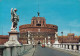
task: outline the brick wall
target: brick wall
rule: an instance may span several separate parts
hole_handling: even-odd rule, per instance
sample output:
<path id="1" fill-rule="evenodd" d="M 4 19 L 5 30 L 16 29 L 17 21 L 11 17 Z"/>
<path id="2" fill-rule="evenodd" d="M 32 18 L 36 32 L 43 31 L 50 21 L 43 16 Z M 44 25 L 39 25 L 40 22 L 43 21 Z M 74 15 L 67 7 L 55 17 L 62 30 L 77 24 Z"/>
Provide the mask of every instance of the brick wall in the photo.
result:
<path id="1" fill-rule="evenodd" d="M 9 37 L 8 35 L 0 35 L 0 45 L 2 45 L 8 41 Z"/>

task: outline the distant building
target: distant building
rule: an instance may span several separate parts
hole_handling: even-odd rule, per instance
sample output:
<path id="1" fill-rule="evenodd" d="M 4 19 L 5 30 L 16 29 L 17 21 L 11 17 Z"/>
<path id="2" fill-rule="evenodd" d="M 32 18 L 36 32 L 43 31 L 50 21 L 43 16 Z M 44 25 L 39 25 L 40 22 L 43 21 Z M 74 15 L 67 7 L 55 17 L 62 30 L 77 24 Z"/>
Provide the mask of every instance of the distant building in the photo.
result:
<path id="1" fill-rule="evenodd" d="M 20 34 L 20 38 L 24 38 L 28 38 L 28 33 L 30 36 L 31 43 L 33 38 L 35 43 L 40 43 L 38 42 L 43 43 L 44 43 L 45 37 L 47 39 L 46 43 L 47 41 L 48 43 L 48 37 L 50 37 L 50 42 L 53 43 L 54 42 L 55 32 L 59 31 L 58 30 L 58 26 L 50 24 L 46 24 L 46 19 L 43 17 L 38 17 L 40 16 L 36 17 L 33 17 L 31 21 L 31 24 L 27 24 L 19 26 Z M 27 40 L 28 39 L 26 39 L 26 40 Z"/>
<path id="2" fill-rule="evenodd" d="M 58 36 L 58 39 L 60 43 L 79 43 L 80 39 L 80 36 L 75 36 L 75 34 L 74 33 L 70 33 L 66 36 Z"/>
<path id="3" fill-rule="evenodd" d="M 9 37 L 8 35 L 0 35 L 0 45 L 2 45 L 8 41 Z"/>
<path id="4" fill-rule="evenodd" d="M 0 45 L 2 45 L 8 41 L 9 39 L 9 35 L 0 35 Z M 26 39 L 20 38 L 19 37 L 19 42 L 23 44 L 26 44 L 27 43 Z"/>

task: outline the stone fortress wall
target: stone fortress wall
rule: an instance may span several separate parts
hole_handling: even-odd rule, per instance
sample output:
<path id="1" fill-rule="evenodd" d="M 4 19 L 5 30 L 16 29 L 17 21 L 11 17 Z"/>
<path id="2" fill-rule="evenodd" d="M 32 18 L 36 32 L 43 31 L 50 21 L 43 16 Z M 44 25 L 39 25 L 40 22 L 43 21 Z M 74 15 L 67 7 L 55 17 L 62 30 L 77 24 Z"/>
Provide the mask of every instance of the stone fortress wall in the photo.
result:
<path id="1" fill-rule="evenodd" d="M 31 40 L 33 37 L 35 41 L 41 41 L 41 43 L 43 43 L 45 39 L 46 38 L 48 42 L 48 36 L 50 36 L 51 43 L 53 43 L 54 42 L 55 32 L 59 31 L 58 30 L 58 26 L 50 24 L 46 24 L 46 21 L 44 17 L 33 17 L 31 21 L 31 24 L 27 24 L 19 26 L 20 34 L 20 38 L 28 38 L 28 30 L 30 33 Z"/>

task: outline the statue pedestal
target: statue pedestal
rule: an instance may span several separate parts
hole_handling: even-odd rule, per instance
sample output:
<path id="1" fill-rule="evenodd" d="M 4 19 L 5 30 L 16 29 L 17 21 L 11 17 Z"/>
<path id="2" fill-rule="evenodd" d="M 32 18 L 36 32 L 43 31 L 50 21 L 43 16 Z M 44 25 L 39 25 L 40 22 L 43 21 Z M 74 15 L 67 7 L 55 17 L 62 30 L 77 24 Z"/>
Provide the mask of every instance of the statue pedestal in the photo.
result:
<path id="1" fill-rule="evenodd" d="M 48 44 L 51 44 L 49 41 Z"/>
<path id="2" fill-rule="evenodd" d="M 49 48 L 51 45 L 51 43 L 49 41 L 48 44 Z"/>
<path id="3" fill-rule="evenodd" d="M 45 43 L 45 46 L 47 46 L 47 43 Z"/>
<path id="4" fill-rule="evenodd" d="M 29 38 L 28 41 L 29 46 L 31 43 Z"/>
<path id="5" fill-rule="evenodd" d="M 6 46 L 20 46 L 20 43 L 18 41 L 19 36 L 19 32 L 15 31 L 8 32 L 9 34 L 9 41 L 4 44 Z"/>
<path id="6" fill-rule="evenodd" d="M 61 44 L 57 41 L 59 40 L 54 40 L 56 41 L 52 44 Z"/>
<path id="7" fill-rule="evenodd" d="M 56 47 L 57 49 L 58 45 L 59 44 L 60 44 L 57 39 L 56 39 L 54 43 L 53 42 L 53 47 Z"/>

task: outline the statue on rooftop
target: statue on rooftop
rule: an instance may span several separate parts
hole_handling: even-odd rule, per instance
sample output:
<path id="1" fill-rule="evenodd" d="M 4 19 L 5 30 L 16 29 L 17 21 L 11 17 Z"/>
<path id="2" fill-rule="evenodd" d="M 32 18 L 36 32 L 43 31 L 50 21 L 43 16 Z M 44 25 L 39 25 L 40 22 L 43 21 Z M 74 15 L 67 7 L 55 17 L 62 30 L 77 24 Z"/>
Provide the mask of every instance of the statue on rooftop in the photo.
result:
<path id="1" fill-rule="evenodd" d="M 38 17 L 41 15 L 39 14 L 41 13 L 37 12 L 38 13 Z"/>
<path id="2" fill-rule="evenodd" d="M 12 7 L 11 9 L 11 17 L 12 25 L 11 30 L 15 30 L 17 27 L 17 25 L 19 21 L 19 17 L 16 13 L 17 9 L 15 7 L 14 11 Z"/>

